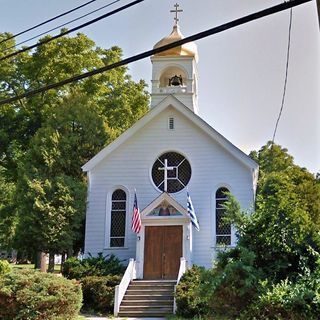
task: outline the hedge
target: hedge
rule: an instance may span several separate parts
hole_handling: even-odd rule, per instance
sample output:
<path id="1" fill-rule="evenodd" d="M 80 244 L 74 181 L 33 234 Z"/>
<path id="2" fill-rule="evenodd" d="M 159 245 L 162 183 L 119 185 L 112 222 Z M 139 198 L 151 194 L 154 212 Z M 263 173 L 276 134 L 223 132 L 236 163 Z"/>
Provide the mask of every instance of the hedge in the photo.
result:
<path id="1" fill-rule="evenodd" d="M 208 299 L 206 295 L 201 295 L 201 279 L 206 271 L 203 267 L 193 266 L 192 268 L 186 271 L 178 285 L 175 293 L 177 308 L 177 315 L 186 318 L 190 318 L 194 319 L 198 316 L 207 315 L 209 311 L 208 303 Z"/>
<path id="2" fill-rule="evenodd" d="M 115 286 L 119 284 L 121 280 L 121 276 L 113 275 L 100 277 L 96 276 L 90 276 L 82 278 L 81 281 L 83 293 L 83 309 L 89 311 L 93 311 L 103 313 L 108 313 L 113 311 L 114 303 L 114 298 Z"/>
<path id="3" fill-rule="evenodd" d="M 76 319 L 81 307 L 82 297 L 82 293 L 80 284 L 73 280 L 68 280 L 53 274 L 48 274 L 33 270 L 22 269 L 20 270 L 15 270 L 0 277 L 0 319 L 5 320 L 69 320 Z"/>
<path id="4" fill-rule="evenodd" d="M 125 267 L 121 263 L 121 261 L 112 254 L 111 255 L 103 256 L 100 252 L 97 257 L 89 256 L 88 258 L 81 260 L 73 257 L 68 259 L 64 262 L 62 272 L 63 276 L 69 279 L 80 279 L 87 276 L 100 276 L 117 275 L 121 275 L 125 272 Z"/>

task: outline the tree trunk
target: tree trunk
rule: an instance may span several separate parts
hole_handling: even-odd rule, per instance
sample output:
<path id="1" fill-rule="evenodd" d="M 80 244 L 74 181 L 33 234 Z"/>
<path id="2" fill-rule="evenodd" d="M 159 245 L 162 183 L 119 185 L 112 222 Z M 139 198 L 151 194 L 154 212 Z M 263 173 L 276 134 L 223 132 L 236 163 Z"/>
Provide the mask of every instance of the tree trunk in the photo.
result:
<path id="1" fill-rule="evenodd" d="M 34 261 L 35 267 L 33 268 L 37 269 L 40 269 L 41 267 L 41 253 L 42 252 L 38 251 L 36 253 L 35 251 L 34 257 Z"/>
<path id="2" fill-rule="evenodd" d="M 40 271 L 46 273 L 46 258 L 47 256 L 45 252 L 41 252 L 40 255 L 41 255 L 40 262 Z"/>
<path id="3" fill-rule="evenodd" d="M 66 259 L 66 253 L 62 253 L 61 256 L 61 262 L 60 271 L 62 274 L 63 266 L 63 265 Z"/>
<path id="4" fill-rule="evenodd" d="M 67 254 L 67 258 L 69 258 L 73 256 L 73 248 L 69 248 Z"/>
<path id="5" fill-rule="evenodd" d="M 55 260 L 54 262 L 55 257 L 55 253 L 54 252 L 50 252 L 49 255 L 49 262 L 48 271 L 49 273 L 53 273 L 54 272 Z"/>

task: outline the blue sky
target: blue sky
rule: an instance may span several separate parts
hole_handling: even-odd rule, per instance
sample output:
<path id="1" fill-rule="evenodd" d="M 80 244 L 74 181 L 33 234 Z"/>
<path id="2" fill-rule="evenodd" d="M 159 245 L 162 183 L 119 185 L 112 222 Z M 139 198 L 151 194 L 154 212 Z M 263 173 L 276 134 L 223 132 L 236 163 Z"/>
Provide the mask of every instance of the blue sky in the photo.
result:
<path id="1" fill-rule="evenodd" d="M 259 148 L 272 138 L 273 131 L 280 107 L 284 80 L 289 19 L 289 10 L 244 25 L 204 39 L 197 41 L 199 53 L 199 102 L 200 116 L 229 140 L 245 152 Z M 276 143 L 286 147 L 294 157 L 297 164 L 307 167 L 311 172 L 320 172 L 320 41 L 316 7 L 316 0 L 293 9 L 292 37 L 286 101 L 276 137 Z M 151 49 L 156 42 L 171 32 L 173 24 L 173 14 L 169 13 L 176 1 L 169 0 L 146 0 L 137 6 L 81 30 L 100 46 L 106 48 L 115 45 L 122 47 L 126 57 Z M 270 0 L 180 0 L 179 4 L 184 11 L 180 16 L 180 25 L 182 33 L 187 36 L 282 2 Z M 15 33 L 60 13 L 86 2 L 86 0 L 0 0 L 0 32 L 8 31 Z M 72 14 L 18 38 L 20 41 L 101 6 L 112 1 L 98 0 L 92 4 Z M 129 65 L 130 73 L 136 81 L 142 77 L 150 86 L 151 74 L 151 64 L 149 58 Z M 107 9 L 69 26 L 71 28 L 111 9 Z M 130 1 L 119 1 L 118 5 L 122 5 Z"/>

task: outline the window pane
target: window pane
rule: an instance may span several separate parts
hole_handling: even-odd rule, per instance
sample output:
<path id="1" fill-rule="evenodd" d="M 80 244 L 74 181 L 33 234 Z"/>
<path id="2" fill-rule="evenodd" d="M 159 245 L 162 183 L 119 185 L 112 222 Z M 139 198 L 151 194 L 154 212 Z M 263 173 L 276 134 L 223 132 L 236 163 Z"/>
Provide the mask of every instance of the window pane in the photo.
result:
<path id="1" fill-rule="evenodd" d="M 112 195 L 112 200 L 126 200 L 126 194 L 123 190 L 119 189 L 115 191 L 114 191 Z"/>
<path id="2" fill-rule="evenodd" d="M 110 230 L 110 247 L 123 247 L 124 245 L 125 236 L 126 214 L 126 194 L 122 189 L 118 189 L 113 192 L 112 197 L 111 209 Z"/>
<path id="3" fill-rule="evenodd" d="M 231 227 L 230 223 L 227 223 L 223 221 L 223 217 L 225 216 L 225 212 L 221 210 L 217 210 L 216 217 L 216 234 L 219 235 L 227 235 L 231 234 Z"/>
<path id="4" fill-rule="evenodd" d="M 173 169 L 168 171 L 167 176 L 169 178 L 176 178 L 177 176 L 177 168 L 173 168 Z"/>
<path id="5" fill-rule="evenodd" d="M 111 237 L 116 236 L 120 236 L 124 237 L 125 235 L 125 224 L 126 212 L 124 211 L 115 211 L 117 212 L 112 211 L 111 214 L 111 231 L 110 233 Z"/>
<path id="6" fill-rule="evenodd" d="M 228 189 L 224 188 L 219 188 L 216 193 L 216 244 L 219 245 L 230 245 L 231 243 L 231 224 L 226 222 L 225 222 L 223 218 L 225 217 L 226 213 L 225 209 L 223 208 L 223 204 L 228 200 L 226 194 L 225 196 L 225 192 L 228 192 Z"/>
<path id="7" fill-rule="evenodd" d="M 224 199 L 228 198 L 227 197 L 225 193 L 230 191 L 226 188 L 219 188 L 216 193 L 216 199 L 220 198 Z"/>
<path id="8" fill-rule="evenodd" d="M 184 186 L 181 184 L 179 180 L 168 180 L 168 186 L 167 186 L 169 194 L 170 193 L 174 193 L 179 191 L 183 189 Z"/>
<path id="9" fill-rule="evenodd" d="M 163 182 L 164 178 L 164 170 L 159 170 L 159 168 L 162 168 L 164 166 L 162 162 L 158 159 L 157 159 L 153 166 L 152 171 L 152 175 L 153 181 L 156 186 L 158 186 Z M 162 189 L 161 189 L 162 191 L 164 190 Z"/>
<path id="10" fill-rule="evenodd" d="M 217 200 L 216 203 L 216 208 L 219 209 L 224 209 L 223 204 L 225 204 L 226 200 Z"/>
<path id="11" fill-rule="evenodd" d="M 112 210 L 125 210 L 126 206 L 126 202 L 124 201 L 113 201 L 112 204 Z"/>
<path id="12" fill-rule="evenodd" d="M 217 236 L 216 244 L 219 245 L 231 245 L 231 236 Z"/>
<path id="13" fill-rule="evenodd" d="M 124 238 L 111 238 L 110 241 L 110 247 L 124 247 Z"/>

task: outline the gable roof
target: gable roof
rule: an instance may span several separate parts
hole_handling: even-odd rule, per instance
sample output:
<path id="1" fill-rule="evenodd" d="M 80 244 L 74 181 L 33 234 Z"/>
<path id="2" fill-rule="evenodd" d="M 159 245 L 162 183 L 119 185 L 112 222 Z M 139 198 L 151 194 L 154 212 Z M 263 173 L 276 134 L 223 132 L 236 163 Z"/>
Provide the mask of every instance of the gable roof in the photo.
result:
<path id="1" fill-rule="evenodd" d="M 135 124 L 102 150 L 84 165 L 82 166 L 82 170 L 86 172 L 91 170 L 106 157 L 131 137 L 159 114 L 167 108 L 172 107 L 176 110 L 181 113 L 193 123 L 205 132 L 210 137 L 232 155 L 247 167 L 255 171 L 258 169 L 258 164 L 219 133 L 175 97 L 170 95 L 165 98 L 156 106 L 151 109 L 148 113 L 135 123 Z"/>
<path id="2" fill-rule="evenodd" d="M 181 213 L 181 216 L 173 216 L 174 219 L 180 219 L 182 218 L 188 220 L 186 221 L 190 221 L 190 218 L 187 212 L 187 210 L 166 192 L 164 192 L 161 194 L 149 204 L 141 211 L 141 218 L 143 222 L 146 218 L 153 219 L 166 219 L 163 217 L 158 217 L 160 216 L 152 217 L 148 217 L 148 214 L 164 202 L 165 202 L 172 206 Z"/>

